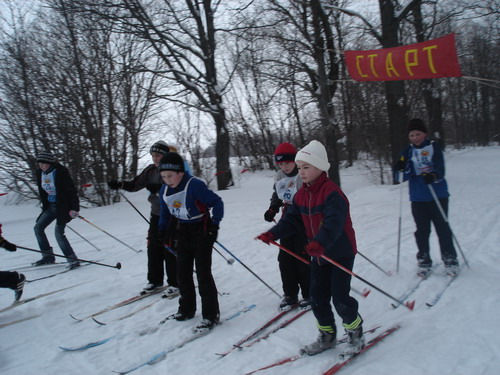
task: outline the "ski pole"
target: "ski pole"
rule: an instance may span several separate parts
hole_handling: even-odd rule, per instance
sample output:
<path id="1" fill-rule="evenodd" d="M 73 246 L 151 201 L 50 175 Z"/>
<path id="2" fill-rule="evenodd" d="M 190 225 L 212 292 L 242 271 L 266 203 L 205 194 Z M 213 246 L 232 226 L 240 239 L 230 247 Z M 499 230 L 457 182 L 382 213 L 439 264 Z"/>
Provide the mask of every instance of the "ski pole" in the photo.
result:
<path id="1" fill-rule="evenodd" d="M 274 245 L 279 247 L 282 250 L 293 256 L 304 263 L 309 265 L 311 261 L 309 261 L 288 249 L 275 241 L 270 241 L 270 243 Z M 350 289 L 355 293 L 360 295 L 365 298 L 370 294 L 370 290 L 369 289 L 365 289 L 362 291 L 360 291 L 354 288 Z"/>
<path id="2" fill-rule="evenodd" d="M 310 265 L 310 261 L 309 261 L 302 257 L 297 254 L 293 253 L 293 252 L 282 245 L 273 240 L 272 240 L 268 243 L 270 243 L 278 247 L 282 250 L 286 252 L 292 256 L 306 264 Z"/>
<path id="3" fill-rule="evenodd" d="M 213 248 L 221 257 L 225 259 L 228 264 L 231 265 L 234 263 L 234 259 L 233 258 L 227 259 L 214 245 Z"/>
<path id="4" fill-rule="evenodd" d="M 265 282 L 257 275 L 247 266 L 232 253 L 224 246 L 219 242 L 217 241 L 214 242 L 217 244 L 235 259 L 251 273 L 260 281 L 274 293 L 280 298 L 283 297 L 279 294 L 271 287 Z"/>
<path id="5" fill-rule="evenodd" d="M 77 217 L 83 220 L 89 224 L 93 226 L 97 229 L 101 231 L 109 236 L 132 250 L 137 253 L 141 252 L 143 250 L 137 250 L 133 248 L 127 244 L 117 238 L 104 230 L 91 222 L 87 220 L 87 219 L 80 215 Z"/>
<path id="6" fill-rule="evenodd" d="M 453 239 L 459 249 L 460 252 L 467 267 L 470 269 L 470 268 L 469 264 L 461 247 L 450 226 L 448 218 L 436 194 L 434 189 L 431 184 L 428 184 L 429 189 L 437 206 L 438 207 L 443 218 L 447 224 L 450 231 Z"/>
<path id="7" fill-rule="evenodd" d="M 132 207 L 148 224 L 150 224 L 149 220 L 137 209 L 135 205 L 133 205 L 131 201 L 126 197 L 124 193 L 120 192 L 120 194 Z"/>
<path id="8" fill-rule="evenodd" d="M 65 255 L 51 254 L 54 256 L 78 261 L 88 263 L 90 263 L 107 267 L 121 269 L 121 263 L 119 262 L 114 266 L 97 262 L 93 261 L 85 260 L 77 258 L 64 256 Z M 39 253 L 45 254 L 44 252 L 37 250 L 29 248 L 16 245 L 18 249 L 19 248 L 22 249 Z"/>
<path id="9" fill-rule="evenodd" d="M 392 299 L 400 304 L 404 304 L 410 311 L 412 311 L 414 307 L 415 301 L 407 302 L 402 301 L 394 297 L 386 292 L 380 288 L 369 282 L 350 270 L 338 263 L 332 259 L 324 255 L 321 255 L 321 259 L 322 258 L 354 277 L 355 277 L 361 281 L 372 287 L 388 297 Z"/>
<path id="10" fill-rule="evenodd" d="M 65 226 L 69 229 L 85 241 L 95 248 L 96 250 L 100 251 L 102 251 L 98 248 L 83 236 L 80 234 L 75 230 L 68 225 Z"/>
<path id="11" fill-rule="evenodd" d="M 400 187 L 399 191 L 400 195 L 399 209 L 398 226 L 397 247 L 397 258 L 396 273 L 399 274 L 400 254 L 401 232 L 402 215 L 403 195 L 403 173 L 401 170 L 399 173 L 399 181 Z"/>
<path id="12" fill-rule="evenodd" d="M 374 266 L 388 276 L 390 276 L 393 274 L 389 271 L 386 271 L 379 266 L 367 257 L 364 255 L 358 250 L 357 253 L 358 254 L 365 259 Z"/>

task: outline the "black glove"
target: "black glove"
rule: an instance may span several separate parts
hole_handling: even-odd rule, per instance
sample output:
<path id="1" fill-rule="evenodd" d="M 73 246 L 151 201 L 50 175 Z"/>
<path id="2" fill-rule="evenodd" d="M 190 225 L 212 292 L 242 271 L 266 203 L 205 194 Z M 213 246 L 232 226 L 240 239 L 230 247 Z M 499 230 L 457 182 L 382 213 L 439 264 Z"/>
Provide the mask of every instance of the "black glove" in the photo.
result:
<path id="1" fill-rule="evenodd" d="M 159 230 L 157 234 L 157 240 L 161 242 L 162 244 L 166 244 L 168 242 L 169 238 L 169 231 L 165 230 Z"/>
<path id="2" fill-rule="evenodd" d="M 395 166 L 395 169 L 398 171 L 404 171 L 404 170 L 406 166 L 406 161 L 405 163 L 404 158 L 403 158 L 399 160 L 398 161 Z"/>
<path id="3" fill-rule="evenodd" d="M 423 173 L 422 176 L 426 184 L 432 184 L 436 179 L 437 178 L 436 174 L 432 173 Z"/>
<path id="4" fill-rule="evenodd" d="M 207 233 L 210 240 L 210 241 L 215 242 L 217 241 L 219 226 L 215 224 L 212 223 L 208 228 L 208 229 Z"/>
<path id="5" fill-rule="evenodd" d="M 112 180 L 107 183 L 110 189 L 117 190 L 121 188 L 123 183 L 116 180 Z"/>
<path id="6" fill-rule="evenodd" d="M 276 214 L 277 214 L 279 209 L 275 209 L 274 207 L 270 207 L 264 214 L 264 218 L 267 222 L 271 222 L 273 221 Z"/>
<path id="7" fill-rule="evenodd" d="M 2 237 L 0 235 L 0 247 L 2 247 L 9 251 L 14 252 L 17 250 L 17 246 L 9 242 Z"/>
<path id="8" fill-rule="evenodd" d="M 152 194 L 154 194 L 158 193 L 161 187 L 161 184 L 155 183 L 150 183 L 145 186 L 148 191 Z"/>

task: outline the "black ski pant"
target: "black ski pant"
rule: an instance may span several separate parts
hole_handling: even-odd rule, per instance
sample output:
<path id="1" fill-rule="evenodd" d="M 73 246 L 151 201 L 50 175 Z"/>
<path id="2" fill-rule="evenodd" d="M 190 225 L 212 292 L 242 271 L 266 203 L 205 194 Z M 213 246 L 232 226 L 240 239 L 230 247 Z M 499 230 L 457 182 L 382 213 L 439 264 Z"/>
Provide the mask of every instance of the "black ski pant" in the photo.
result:
<path id="1" fill-rule="evenodd" d="M 435 202 L 412 202 L 411 206 L 416 228 L 415 236 L 418 249 L 417 258 L 420 266 L 430 267 L 432 264 L 430 253 L 429 239 L 431 232 L 431 223 L 433 223 L 440 245 L 441 257 L 446 266 L 454 265 L 458 265 L 457 254 L 453 242 L 452 233 L 448 224 L 444 218 Z M 448 198 L 443 198 L 439 200 L 446 217 L 448 212 Z"/>
<path id="2" fill-rule="evenodd" d="M 330 263 L 319 265 L 317 258 L 313 258 L 311 265 L 311 307 L 319 326 L 331 326 L 335 329 L 335 320 L 331 304 L 332 302 L 343 323 L 348 325 L 355 321 L 358 316 L 358 303 L 356 299 L 350 296 L 350 289 L 351 275 Z M 354 257 L 351 257 L 335 261 L 347 269 L 352 270 L 354 262 Z"/>
<path id="3" fill-rule="evenodd" d="M 218 294 L 214 279 L 211 271 L 212 261 L 212 251 L 213 243 L 210 239 L 204 228 L 204 223 L 200 223 L 184 224 L 178 224 L 177 269 L 180 293 L 179 306 L 179 312 L 185 315 L 194 316 L 196 309 L 196 292 L 193 277 L 193 264 L 196 268 L 196 274 L 202 306 L 202 318 L 213 320 L 219 319 L 220 312 L 219 311 Z"/>
<path id="4" fill-rule="evenodd" d="M 0 286 L 1 288 L 5 288 L 16 289 L 17 285 L 19 281 L 19 274 L 18 272 L 10 271 L 0 271 Z"/>
<path id="5" fill-rule="evenodd" d="M 164 266 L 166 272 L 168 285 L 176 287 L 178 286 L 177 273 L 177 264 L 176 256 L 166 249 L 163 244 L 158 238 L 158 228 L 159 216 L 152 214 L 150 218 L 150 226 L 148 232 L 148 245 L 147 249 L 148 261 L 148 275 L 147 275 L 149 283 L 159 285 L 163 285 L 164 275 Z"/>
<path id="6" fill-rule="evenodd" d="M 293 298 L 297 298 L 300 289 L 303 299 L 309 298 L 310 292 L 310 266 L 289 254 L 283 250 L 279 250 L 278 259 L 284 295 Z M 280 239 L 280 243 L 286 248 L 309 262 L 311 257 L 305 252 L 305 246 L 307 239 L 305 233 L 298 232 L 293 235 L 285 237 Z"/>

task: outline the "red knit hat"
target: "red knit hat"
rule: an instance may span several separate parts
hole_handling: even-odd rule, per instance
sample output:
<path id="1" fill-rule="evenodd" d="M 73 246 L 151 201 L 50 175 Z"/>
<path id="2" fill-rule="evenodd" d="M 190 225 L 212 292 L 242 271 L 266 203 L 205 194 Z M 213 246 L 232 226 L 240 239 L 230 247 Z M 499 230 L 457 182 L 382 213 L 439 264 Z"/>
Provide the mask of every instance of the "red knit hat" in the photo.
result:
<path id="1" fill-rule="evenodd" d="M 297 149 L 291 144 L 286 142 L 279 144 L 276 148 L 274 152 L 275 162 L 278 164 L 283 162 L 294 161 L 297 153 Z"/>

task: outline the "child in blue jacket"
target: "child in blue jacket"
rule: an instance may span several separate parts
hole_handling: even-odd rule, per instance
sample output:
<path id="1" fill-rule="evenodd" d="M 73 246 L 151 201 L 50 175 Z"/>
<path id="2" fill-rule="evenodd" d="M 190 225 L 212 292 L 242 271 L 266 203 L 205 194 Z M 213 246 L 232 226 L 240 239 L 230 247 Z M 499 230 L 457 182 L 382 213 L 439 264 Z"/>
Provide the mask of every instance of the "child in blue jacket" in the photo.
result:
<path id="1" fill-rule="evenodd" d="M 442 259 L 449 275 L 456 276 L 458 265 L 457 255 L 453 243 L 451 230 L 434 199 L 430 188 L 433 189 L 446 216 L 448 211 L 449 195 L 447 183 L 445 179 L 445 169 L 443 153 L 438 143 L 431 141 L 427 138 L 427 129 L 423 121 L 417 117 L 409 121 L 408 133 L 410 144 L 402 151 L 400 159 L 395 167 L 395 176 L 399 171 L 403 172 L 403 181 L 409 180 L 409 194 L 412 212 L 416 226 L 415 237 L 418 249 L 417 258 L 419 268 L 418 275 L 426 278 L 432 264 L 430 253 L 429 239 L 431 231 L 431 222 L 434 226 L 439 240 Z"/>
<path id="2" fill-rule="evenodd" d="M 217 239 L 219 225 L 224 213 L 223 200 L 206 186 L 205 182 L 193 176 L 186 170 L 184 161 L 178 153 L 168 152 L 161 160 L 159 168 L 164 184 L 160 191 L 160 207 L 159 236 L 162 241 L 171 237 L 168 231 L 172 219 L 176 218 L 178 223 L 174 229 L 177 242 L 174 249 L 177 256 L 177 273 L 180 295 L 178 312 L 168 318 L 183 321 L 193 318 L 196 311 L 196 293 L 193 278 L 193 264 L 195 264 L 199 290 L 201 298 L 203 320 L 194 330 L 198 332 L 208 331 L 218 324 L 220 315 L 219 308 L 217 290 L 211 269 L 213 244 Z"/>

